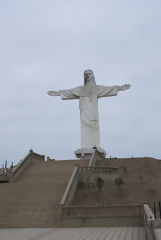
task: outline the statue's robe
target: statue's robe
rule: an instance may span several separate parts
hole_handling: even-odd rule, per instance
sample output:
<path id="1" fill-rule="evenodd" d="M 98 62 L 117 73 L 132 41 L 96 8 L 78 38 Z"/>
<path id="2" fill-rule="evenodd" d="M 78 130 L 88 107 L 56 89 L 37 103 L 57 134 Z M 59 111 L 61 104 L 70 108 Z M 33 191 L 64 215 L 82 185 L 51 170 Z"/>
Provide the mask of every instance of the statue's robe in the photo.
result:
<path id="1" fill-rule="evenodd" d="M 99 127 L 98 106 L 98 98 L 105 97 L 116 96 L 119 90 L 119 86 L 110 86 L 112 87 L 107 86 L 97 85 L 93 82 L 92 82 L 87 85 L 74 88 L 66 90 L 60 90 L 59 92 L 62 100 L 80 99 L 79 100 L 80 117 L 81 125 L 81 148 L 92 148 L 95 146 L 100 147 L 100 134 Z"/>

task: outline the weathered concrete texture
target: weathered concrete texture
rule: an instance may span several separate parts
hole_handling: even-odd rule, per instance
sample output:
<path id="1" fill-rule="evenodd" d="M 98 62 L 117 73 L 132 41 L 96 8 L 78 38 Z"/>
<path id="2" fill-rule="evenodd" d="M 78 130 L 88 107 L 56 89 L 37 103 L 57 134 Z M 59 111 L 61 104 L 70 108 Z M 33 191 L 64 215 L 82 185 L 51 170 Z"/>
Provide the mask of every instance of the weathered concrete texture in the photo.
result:
<path id="1" fill-rule="evenodd" d="M 59 221 L 61 214 L 61 210 L 59 204 L 74 168 L 74 164 L 78 164 L 81 166 L 88 166 L 88 160 L 75 160 L 51 161 L 35 160 L 33 158 L 29 165 L 25 166 L 21 172 L 13 182 L 0 184 L 0 227 L 53 227 L 59 226 Z M 117 185 L 115 181 L 115 177 L 107 178 L 101 191 L 98 191 L 97 187 L 93 189 L 89 188 L 82 189 L 78 189 L 74 201 L 74 206 L 79 205 L 93 206 L 115 204 L 122 204 L 126 205 L 130 204 L 139 205 L 144 202 L 151 202 L 161 199 L 161 194 L 160 190 L 161 182 L 160 174 L 161 170 L 161 162 L 155 159 L 149 158 L 133 158 L 129 159 L 110 159 L 102 160 L 101 165 L 117 168 L 118 167 L 119 175 L 123 180 L 123 185 Z M 96 160 L 96 166 L 98 163 Z"/>
<path id="2" fill-rule="evenodd" d="M 73 160 L 67 161 L 41 161 L 31 162 L 14 182 L 0 184 L 0 228 L 7 227 L 52 227 L 57 226 L 57 223 L 60 216 L 60 209 L 58 205 L 65 190 L 67 184 L 71 175 L 75 164 L 85 165 L 88 164 L 88 161 L 82 160 Z"/>
<path id="3" fill-rule="evenodd" d="M 32 151 L 34 150 L 30 150 L 26 157 L 17 165 L 17 166 L 12 169 L 12 174 L 8 176 L 10 176 L 10 181 L 16 181 L 16 180 L 25 170 L 32 162 L 38 162 L 43 161 L 45 160 L 45 156 L 44 155 L 40 155 L 34 152 Z"/>
<path id="4" fill-rule="evenodd" d="M 61 222 L 61 226 L 64 227 L 118 227 L 131 227 L 142 226 L 144 225 L 144 221 L 143 208 L 140 206 L 123 206 L 119 205 L 121 206 L 104 206 L 100 207 L 80 206 L 71 206 L 63 207 L 62 217 Z"/>
<path id="5" fill-rule="evenodd" d="M 125 227 L 123 228 L 119 227 L 113 228 L 65 228 L 67 229 L 61 228 L 35 229 L 0 229 L 0 239 L 7 240 L 47 240 L 51 239 L 56 240 L 86 240 L 84 239 L 93 240 L 106 240 L 104 239 L 111 240 L 145 240 L 146 238 L 145 231 L 143 227 Z"/>
<path id="6" fill-rule="evenodd" d="M 118 177 L 111 173 L 103 174 L 98 173 L 98 175 L 104 179 L 104 185 L 100 192 L 97 187 L 91 188 L 90 187 L 78 188 L 75 196 L 73 204 L 75 205 L 86 204 L 95 205 L 96 201 L 100 204 L 141 204 L 147 202 L 153 206 L 153 201 L 161 201 L 161 190 L 160 192 L 161 180 L 160 174 L 161 170 L 161 161 L 151 158 L 129 158 L 127 159 L 107 159 L 99 161 L 96 161 L 96 166 L 107 166 L 109 167 L 118 168 Z M 122 185 L 118 183 L 116 178 L 122 178 L 123 182 Z M 91 174 L 88 178 L 88 182 L 93 181 Z M 96 174 L 93 174 L 94 178 L 96 177 Z"/>

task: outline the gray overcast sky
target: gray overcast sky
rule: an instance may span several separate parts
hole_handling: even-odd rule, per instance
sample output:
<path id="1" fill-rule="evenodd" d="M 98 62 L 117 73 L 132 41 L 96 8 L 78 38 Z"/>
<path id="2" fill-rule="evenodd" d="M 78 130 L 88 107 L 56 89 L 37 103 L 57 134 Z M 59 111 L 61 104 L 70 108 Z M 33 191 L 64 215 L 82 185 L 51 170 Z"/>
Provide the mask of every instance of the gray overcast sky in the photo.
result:
<path id="1" fill-rule="evenodd" d="M 0 105 L 1 109 L 0 126 L 0 164 L 6 160 L 16 163 L 25 156 L 30 148 L 38 153 L 58 159 L 71 159 L 75 158 L 73 151 L 80 147 L 80 124 L 78 100 L 63 101 L 58 97 L 50 97 L 45 93 L 49 90 L 57 90 L 71 88 L 76 86 L 83 85 L 83 71 L 91 68 L 94 72 L 97 84 L 109 86 L 130 83 L 132 86 L 130 90 L 119 93 L 117 97 L 99 99 L 99 111 L 101 138 L 101 147 L 107 151 L 107 156 L 111 155 L 114 157 L 149 156 L 161 159 L 161 98 L 160 94 L 161 84 L 161 0 L 122 0 L 118 1 L 108 0 L 67 0 L 29 0 L 25 1 L 19 0 L 0 0 L 0 78 L 1 82 L 0 95 Z"/>

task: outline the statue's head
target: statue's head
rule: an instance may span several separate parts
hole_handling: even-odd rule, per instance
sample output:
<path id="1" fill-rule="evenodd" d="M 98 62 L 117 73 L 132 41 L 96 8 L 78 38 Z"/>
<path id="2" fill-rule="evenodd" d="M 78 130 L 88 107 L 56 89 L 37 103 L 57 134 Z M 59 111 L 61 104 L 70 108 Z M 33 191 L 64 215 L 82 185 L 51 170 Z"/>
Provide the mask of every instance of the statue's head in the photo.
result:
<path id="1" fill-rule="evenodd" d="M 84 85 L 87 85 L 92 82 L 95 83 L 95 80 L 94 75 L 92 70 L 85 70 L 84 73 Z"/>

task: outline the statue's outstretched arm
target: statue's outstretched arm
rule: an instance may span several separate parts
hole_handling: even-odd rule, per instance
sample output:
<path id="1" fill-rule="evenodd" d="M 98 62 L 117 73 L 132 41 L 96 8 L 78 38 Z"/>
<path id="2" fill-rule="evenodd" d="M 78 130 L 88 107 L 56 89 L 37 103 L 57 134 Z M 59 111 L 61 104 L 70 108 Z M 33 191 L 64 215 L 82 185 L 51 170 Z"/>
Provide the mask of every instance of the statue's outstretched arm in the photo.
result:
<path id="1" fill-rule="evenodd" d="M 53 91 L 48 91 L 47 94 L 51 96 L 60 96 L 62 100 L 67 100 L 78 99 L 80 97 L 81 93 L 81 87 L 78 87 L 74 88 L 65 90 Z"/>
<path id="2" fill-rule="evenodd" d="M 117 95 L 119 91 L 121 91 L 129 89 L 132 86 L 129 84 L 124 84 L 126 85 L 118 86 L 119 85 L 115 86 L 107 86 L 97 85 L 97 91 L 98 89 L 97 94 L 98 98 L 104 97 L 108 97 L 115 96 Z"/>
<path id="3" fill-rule="evenodd" d="M 120 88 L 118 90 L 120 91 L 127 90 L 132 86 L 130 84 L 126 84 L 118 87 Z"/>
<path id="4" fill-rule="evenodd" d="M 60 95 L 59 91 L 48 91 L 47 94 L 51 96 L 60 96 Z"/>

